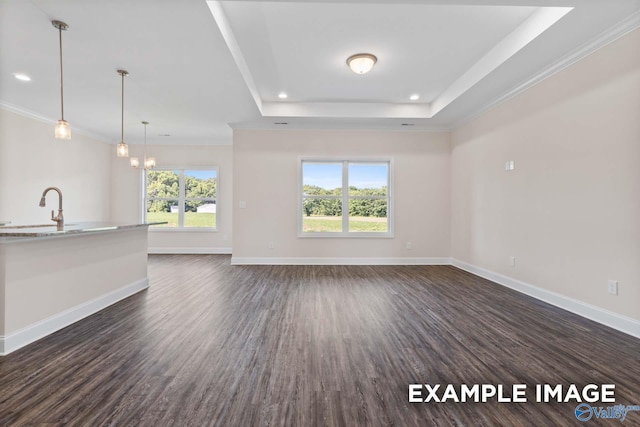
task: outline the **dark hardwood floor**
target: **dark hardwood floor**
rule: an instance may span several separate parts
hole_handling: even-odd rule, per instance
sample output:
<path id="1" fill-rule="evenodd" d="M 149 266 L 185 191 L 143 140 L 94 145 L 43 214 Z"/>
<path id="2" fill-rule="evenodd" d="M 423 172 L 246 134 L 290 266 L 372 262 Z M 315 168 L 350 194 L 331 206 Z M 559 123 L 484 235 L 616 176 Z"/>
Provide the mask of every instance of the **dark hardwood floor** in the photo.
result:
<path id="1" fill-rule="evenodd" d="M 229 266 L 229 256 L 149 256 L 151 288 L 33 344 L 0 359 L 0 425 L 142 426 L 374 425 L 533 425 L 640 425 L 640 412 L 630 413 L 623 424 L 618 420 L 577 421 L 574 414 L 576 403 L 534 403 L 534 384 L 616 384 L 616 403 L 640 405 L 640 341 L 449 266 Z M 408 403 L 408 385 L 412 383 L 447 384 L 528 384 L 528 403 Z"/>

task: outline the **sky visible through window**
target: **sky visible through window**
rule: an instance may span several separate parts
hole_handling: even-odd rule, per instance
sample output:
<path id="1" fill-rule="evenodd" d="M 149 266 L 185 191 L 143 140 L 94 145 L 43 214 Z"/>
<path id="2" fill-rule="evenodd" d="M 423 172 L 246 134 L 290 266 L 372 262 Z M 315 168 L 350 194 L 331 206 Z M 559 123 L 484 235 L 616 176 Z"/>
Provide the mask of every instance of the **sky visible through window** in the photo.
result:
<path id="1" fill-rule="evenodd" d="M 216 177 L 216 173 L 215 171 L 207 170 L 187 170 L 184 172 L 185 176 L 191 176 L 197 179 L 201 180 L 205 180 Z"/>
<path id="2" fill-rule="evenodd" d="M 341 188 L 342 184 L 342 163 L 303 163 L 304 185 L 317 186 L 329 190 Z M 349 185 L 359 188 L 381 188 L 387 185 L 387 174 L 388 165 L 377 163 L 349 163 Z"/>

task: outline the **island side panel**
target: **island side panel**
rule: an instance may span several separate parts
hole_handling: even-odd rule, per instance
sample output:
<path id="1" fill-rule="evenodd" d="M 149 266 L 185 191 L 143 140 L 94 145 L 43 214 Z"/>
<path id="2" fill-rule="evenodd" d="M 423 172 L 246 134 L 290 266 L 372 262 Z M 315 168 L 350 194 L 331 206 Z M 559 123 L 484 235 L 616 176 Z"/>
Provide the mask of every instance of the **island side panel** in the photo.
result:
<path id="1" fill-rule="evenodd" d="M 5 263 L 5 250 L 4 245 L 0 245 L 0 352 L 3 352 L 4 345 L 5 327 L 5 318 L 6 312 L 5 297 L 5 278 L 6 274 Z"/>
<path id="2" fill-rule="evenodd" d="M 45 330 L 47 322 L 53 325 L 63 320 L 73 318 L 74 314 L 84 317 L 109 305 L 148 286 L 147 271 L 147 227 L 51 238 L 36 239 L 4 245 L 5 259 L 5 313 L 4 332 L 5 340 L 12 335 L 30 335 L 29 330 Z"/>

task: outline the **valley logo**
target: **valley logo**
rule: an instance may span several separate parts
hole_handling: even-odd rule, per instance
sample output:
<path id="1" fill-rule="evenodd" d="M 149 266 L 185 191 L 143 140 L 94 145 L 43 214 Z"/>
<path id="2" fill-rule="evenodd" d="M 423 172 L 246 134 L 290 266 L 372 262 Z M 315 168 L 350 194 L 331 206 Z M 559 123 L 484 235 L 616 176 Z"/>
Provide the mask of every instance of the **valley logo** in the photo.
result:
<path id="1" fill-rule="evenodd" d="M 622 422 L 626 419 L 627 413 L 631 411 L 640 411 L 640 405 L 620 405 L 622 404 L 606 407 L 593 407 L 587 403 L 582 403 L 575 408 L 575 415 L 578 421 L 589 421 L 594 417 L 598 419 L 618 419 Z"/>

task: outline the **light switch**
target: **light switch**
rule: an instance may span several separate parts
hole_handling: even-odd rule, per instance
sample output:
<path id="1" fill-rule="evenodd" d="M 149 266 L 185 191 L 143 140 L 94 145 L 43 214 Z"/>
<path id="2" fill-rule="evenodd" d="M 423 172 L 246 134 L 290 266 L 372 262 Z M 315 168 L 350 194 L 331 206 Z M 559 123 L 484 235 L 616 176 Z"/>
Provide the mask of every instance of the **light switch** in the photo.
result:
<path id="1" fill-rule="evenodd" d="M 505 170 L 508 171 L 513 171 L 515 168 L 515 162 L 514 160 L 510 160 L 505 162 Z"/>

